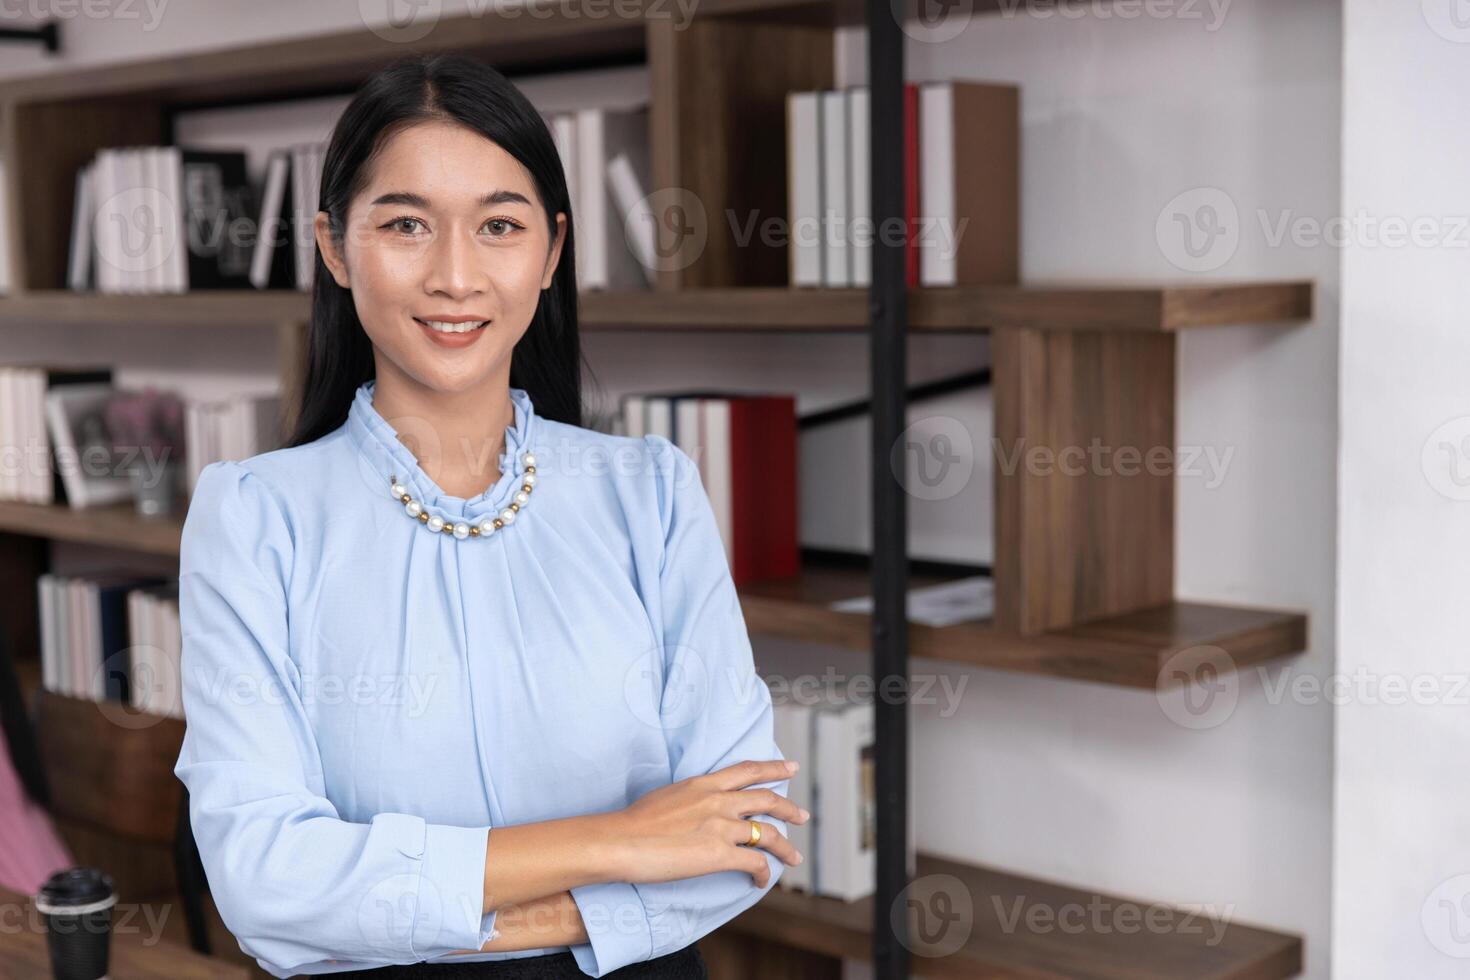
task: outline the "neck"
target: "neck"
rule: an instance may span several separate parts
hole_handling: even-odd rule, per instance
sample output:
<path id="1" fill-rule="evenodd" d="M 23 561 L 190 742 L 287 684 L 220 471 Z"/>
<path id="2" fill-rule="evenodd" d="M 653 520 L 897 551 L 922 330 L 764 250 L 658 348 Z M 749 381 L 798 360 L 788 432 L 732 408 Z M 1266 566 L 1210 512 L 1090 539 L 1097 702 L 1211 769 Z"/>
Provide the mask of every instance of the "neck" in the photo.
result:
<path id="1" fill-rule="evenodd" d="M 399 373 L 380 371 L 374 388 L 372 406 L 392 426 L 428 476 L 447 494 L 467 499 L 478 496 L 500 479 L 499 458 L 505 450 L 505 431 L 514 421 L 514 406 L 510 398 L 508 378 L 495 378 L 475 387 L 451 392 L 427 387 Z"/>

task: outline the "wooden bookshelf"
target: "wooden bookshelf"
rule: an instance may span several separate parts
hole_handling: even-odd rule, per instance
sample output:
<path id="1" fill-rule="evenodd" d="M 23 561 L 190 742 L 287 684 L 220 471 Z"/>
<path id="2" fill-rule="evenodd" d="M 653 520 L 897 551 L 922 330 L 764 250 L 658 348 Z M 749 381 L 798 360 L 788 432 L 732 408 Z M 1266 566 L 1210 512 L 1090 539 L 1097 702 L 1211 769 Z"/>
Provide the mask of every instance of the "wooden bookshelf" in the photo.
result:
<path id="1" fill-rule="evenodd" d="M 1190 328 L 1236 324 L 1282 324 L 1311 319 L 1313 303 L 1312 283 L 1303 281 L 1204 284 L 1042 283 L 1019 286 L 920 287 L 909 291 L 910 329 L 915 332 L 978 332 L 1015 326 L 1047 330 L 1171 332 Z M 579 299 L 579 325 L 583 330 L 699 330 L 860 332 L 867 329 L 867 292 L 863 289 L 802 289 L 749 287 L 665 290 L 587 291 Z M 281 290 L 200 292 L 178 295 L 115 295 L 43 290 L 0 299 L 0 326 L 107 323 L 182 326 L 201 329 L 306 321 L 309 315 L 309 297 L 303 292 Z"/>
<path id="2" fill-rule="evenodd" d="M 1307 617 L 1301 613 L 1172 600 L 1162 605 L 1030 635 L 1000 628 L 990 619 L 942 627 L 909 623 L 910 656 L 1011 671 L 1150 689 L 1179 683 L 1179 675 L 1160 671 L 1176 654 L 1218 647 L 1231 659 L 1210 661 L 1242 668 L 1298 653 L 1307 646 Z M 743 586 L 739 593 L 748 628 L 753 632 L 865 651 L 871 646 L 871 621 L 869 615 L 831 610 L 832 601 L 870 594 L 871 575 L 864 566 L 824 566 L 808 561 L 802 576 Z M 910 573 L 910 588 L 941 583 L 941 577 Z"/>
<path id="3" fill-rule="evenodd" d="M 910 901 L 922 909 L 944 910 L 955 918 L 944 929 L 935 917 L 909 929 L 912 973 L 935 980 L 972 980 L 976 978 L 1028 978 L 1032 980 L 1273 980 L 1295 976 L 1302 970 L 1303 944 L 1299 936 L 1170 908 L 1154 902 L 1115 896 L 967 864 L 920 852 Z M 752 939 L 777 942 L 827 957 L 868 957 L 874 913 L 872 898 L 849 902 L 782 889 L 779 885 L 727 926 Z M 927 933 L 936 937 L 928 944 L 922 937 Z"/>
<path id="4" fill-rule="evenodd" d="M 1224 650 L 1239 668 L 1298 653 L 1307 647 L 1307 617 L 1301 613 L 1192 602 L 1171 602 L 1157 606 L 1028 636 L 1001 629 L 990 619 L 940 628 L 910 623 L 911 655 L 978 666 L 1152 689 L 1159 683 L 1161 667 L 1180 651 L 1211 646 Z M 802 575 L 746 585 L 739 590 L 748 628 L 754 633 L 865 650 L 872 641 L 869 616 L 831 610 L 832 601 L 869 594 L 870 574 L 865 565 L 805 559 Z M 145 518 L 137 515 L 130 502 L 73 512 L 64 506 L 0 503 L 0 531 L 178 556 L 183 517 Z M 911 573 L 911 587 L 938 584 L 943 577 Z"/>
<path id="5" fill-rule="evenodd" d="M 871 324 L 867 289 L 786 289 L 787 252 L 766 242 L 735 249 L 715 218 L 730 206 L 772 217 L 786 216 L 784 117 L 787 92 L 835 88 L 834 30 L 865 21 L 864 5 L 853 0 L 704 0 L 689 23 L 675 23 L 676 5 L 635 0 L 612 9 L 599 0 L 568 0 L 534 16 L 495 11 L 445 18 L 410 43 L 369 27 L 9 81 L 0 95 L 8 196 L 29 206 L 9 209 L 13 295 L 0 299 L 0 330 L 67 324 L 166 325 L 189 330 L 272 325 L 279 331 L 282 385 L 289 390 L 301 362 L 310 297 L 297 291 L 227 291 L 154 296 L 74 294 L 64 289 L 76 172 L 100 147 L 166 143 L 178 111 L 348 92 L 388 61 L 413 53 L 450 52 L 478 56 L 510 74 L 640 62 L 649 68 L 652 186 L 681 188 L 706 205 L 712 235 L 696 260 L 660 271 L 655 289 L 585 293 L 579 323 L 587 331 L 861 332 Z M 1241 668 L 1306 648 L 1308 618 L 1296 612 L 1181 601 L 1174 596 L 1175 477 L 1172 473 L 1072 475 L 1021 469 L 995 475 L 996 617 L 941 629 L 910 625 L 911 653 L 936 660 L 1137 688 L 1159 685 L 1161 667 L 1181 651 L 1218 646 Z M 913 333 L 990 333 L 998 441 L 1055 449 L 1103 443 L 1115 447 L 1174 449 L 1178 331 L 1232 324 L 1298 325 L 1314 316 L 1311 281 L 1247 282 L 1047 282 L 909 290 L 908 323 Z M 974 901 L 974 934 L 951 956 L 912 958 L 915 974 L 941 977 L 1276 978 L 1301 970 L 1300 938 L 1233 923 L 1215 945 L 1174 918 L 1160 932 L 1008 929 L 998 914 L 1019 902 L 1053 909 L 1119 899 L 924 855 L 919 876 L 953 875 Z M 109 739 L 133 758 L 96 794 L 62 781 L 60 822 L 72 835 L 124 815 L 128 833 L 162 849 L 170 811 L 168 793 L 139 794 L 144 781 L 169 783 L 181 727 L 171 718 L 132 731 L 97 730 L 98 706 L 45 693 L 37 695 L 49 768 L 83 749 L 76 739 Z M 844 903 L 777 890 L 731 925 L 747 949 L 768 958 L 747 975 L 801 975 L 797 962 L 828 968 L 836 957 L 866 955 L 872 939 L 872 902 Z M 869 593 L 869 570 L 861 565 L 808 561 L 799 577 L 744 585 L 739 594 L 750 630 L 866 651 L 873 641 L 870 617 L 831 611 L 830 601 Z M 0 533 L 177 557 L 183 518 L 143 519 L 127 503 L 87 511 L 0 502 Z M 55 221 L 25 223 L 22 212 L 52 215 Z M 1001 8 L 995 0 L 977 0 L 977 14 Z M 711 964 L 712 976 L 728 976 L 729 963 Z M 938 580 L 916 573 L 913 587 Z"/>

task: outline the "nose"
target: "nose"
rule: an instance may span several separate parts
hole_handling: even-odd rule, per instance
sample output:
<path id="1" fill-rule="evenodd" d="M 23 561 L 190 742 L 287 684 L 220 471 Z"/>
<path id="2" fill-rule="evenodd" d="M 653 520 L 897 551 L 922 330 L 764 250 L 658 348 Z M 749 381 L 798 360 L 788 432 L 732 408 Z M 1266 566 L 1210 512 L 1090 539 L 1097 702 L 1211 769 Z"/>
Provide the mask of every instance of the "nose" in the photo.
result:
<path id="1" fill-rule="evenodd" d="M 457 232 L 436 236 L 427 257 L 429 267 L 424 284 L 426 291 L 453 299 L 471 296 L 484 290 L 487 284 L 487 276 L 482 266 L 483 258 L 471 237 Z"/>

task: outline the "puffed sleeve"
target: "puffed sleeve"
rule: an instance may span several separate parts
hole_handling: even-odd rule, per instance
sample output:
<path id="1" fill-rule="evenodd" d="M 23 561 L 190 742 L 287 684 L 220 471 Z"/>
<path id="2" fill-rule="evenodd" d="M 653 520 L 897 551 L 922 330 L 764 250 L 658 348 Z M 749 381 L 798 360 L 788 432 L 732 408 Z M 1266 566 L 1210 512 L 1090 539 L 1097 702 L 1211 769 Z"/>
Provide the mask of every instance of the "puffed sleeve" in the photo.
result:
<path id="1" fill-rule="evenodd" d="M 672 766 L 671 783 L 747 760 L 779 760 L 784 758 L 774 739 L 770 690 L 755 670 L 750 641 L 713 510 L 693 459 L 663 436 L 644 436 L 655 471 L 664 544 L 659 597 L 663 635 L 664 678 L 660 712 Z M 589 942 L 570 947 L 582 972 L 597 978 L 628 964 L 662 956 L 688 946 L 757 903 L 780 878 L 786 863 L 762 849 L 770 870 L 768 885 L 760 889 L 746 871 L 727 870 L 674 881 L 651 883 L 600 883 L 571 889 L 588 931 Z M 788 795 L 789 779 L 751 785 Z M 766 814 L 755 817 L 787 834 L 787 824 Z"/>
<path id="2" fill-rule="evenodd" d="M 489 828 L 433 824 L 412 813 L 383 812 L 364 824 L 343 820 L 325 795 L 321 760 L 303 701 L 301 675 L 289 652 L 287 600 L 295 556 L 290 522 L 274 491 L 246 464 L 226 460 L 207 465 L 199 476 L 182 532 L 179 587 L 186 734 L 174 771 L 187 788 L 192 826 L 216 907 L 242 949 L 275 976 L 290 976 L 307 964 L 330 960 L 406 964 L 460 949 L 479 950 L 494 934 L 495 911 L 483 915 L 483 879 Z"/>

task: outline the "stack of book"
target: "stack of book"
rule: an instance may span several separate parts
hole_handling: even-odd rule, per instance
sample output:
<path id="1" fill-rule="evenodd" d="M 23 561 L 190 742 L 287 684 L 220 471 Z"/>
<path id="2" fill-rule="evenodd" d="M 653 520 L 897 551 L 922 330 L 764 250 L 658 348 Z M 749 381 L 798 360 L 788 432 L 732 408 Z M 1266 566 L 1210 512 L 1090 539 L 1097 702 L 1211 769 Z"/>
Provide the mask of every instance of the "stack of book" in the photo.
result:
<path id="1" fill-rule="evenodd" d="M 639 437 L 649 434 L 665 436 L 694 460 L 714 513 L 735 584 L 796 576 L 800 570 L 798 531 L 798 456 L 796 402 L 794 395 L 737 393 L 716 391 L 684 391 L 663 393 L 626 394 L 621 400 L 621 419 L 617 429 L 624 435 Z"/>
<path id="2" fill-rule="evenodd" d="M 179 293 L 192 290 L 245 288 L 256 237 L 256 208 L 243 151 L 190 149 L 176 146 L 127 146 L 100 149 L 77 173 L 68 272 L 68 288 L 109 293 Z"/>
<path id="3" fill-rule="evenodd" d="M 257 288 L 309 290 L 313 284 L 316 252 L 314 221 L 319 208 L 320 183 L 326 148 L 325 143 L 300 143 L 271 152 L 268 162 L 257 221 L 258 232 L 250 260 L 249 282 Z"/>
<path id="4" fill-rule="evenodd" d="M 877 812 L 874 769 L 875 713 L 871 697 L 861 698 L 854 691 L 851 677 L 826 676 L 802 678 L 820 683 L 770 684 L 772 692 L 775 740 L 784 758 L 800 761 L 800 769 L 791 778 L 787 796 L 812 814 L 807 824 L 788 824 L 789 838 L 806 860 L 783 871 L 779 887 L 852 902 L 876 891 Z M 916 873 L 916 850 L 912 843 L 912 798 L 909 794 L 909 874 Z"/>
<path id="5" fill-rule="evenodd" d="M 183 717 L 179 679 L 180 636 L 177 580 L 115 571 L 72 576 L 42 574 L 37 581 L 41 623 L 42 686 L 48 691 L 80 699 L 117 702 L 160 715 Z"/>
<path id="6" fill-rule="evenodd" d="M 653 283 L 656 270 L 656 230 L 646 194 L 651 182 L 649 151 L 649 109 L 644 106 L 630 109 L 594 108 L 544 114 L 562 161 L 576 224 L 576 271 L 579 289 L 645 288 Z"/>
<path id="7" fill-rule="evenodd" d="M 41 365 L 0 365 L 0 500 L 50 504 L 70 498 L 68 490 L 81 484 L 68 478 L 74 475 L 80 480 L 81 464 L 95 461 L 81 458 L 91 449 L 89 434 L 96 431 L 96 417 L 112 388 L 112 371 L 107 368 L 66 368 Z M 84 489 L 76 491 L 86 498 Z"/>
<path id="8" fill-rule="evenodd" d="M 790 282 L 791 286 L 858 287 L 870 285 L 874 238 L 902 239 L 906 253 L 906 282 L 909 287 L 1016 283 L 1019 276 L 1019 88 L 1009 85 L 954 81 L 904 86 L 904 228 L 877 228 L 871 213 L 870 103 L 867 87 L 788 93 L 787 101 L 788 198 Z"/>
<path id="9" fill-rule="evenodd" d="M 212 400 L 186 399 L 184 426 L 187 471 L 186 484 L 191 495 L 204 466 L 219 460 L 241 460 L 280 447 L 286 438 L 282 426 L 280 396 L 244 396 Z"/>

